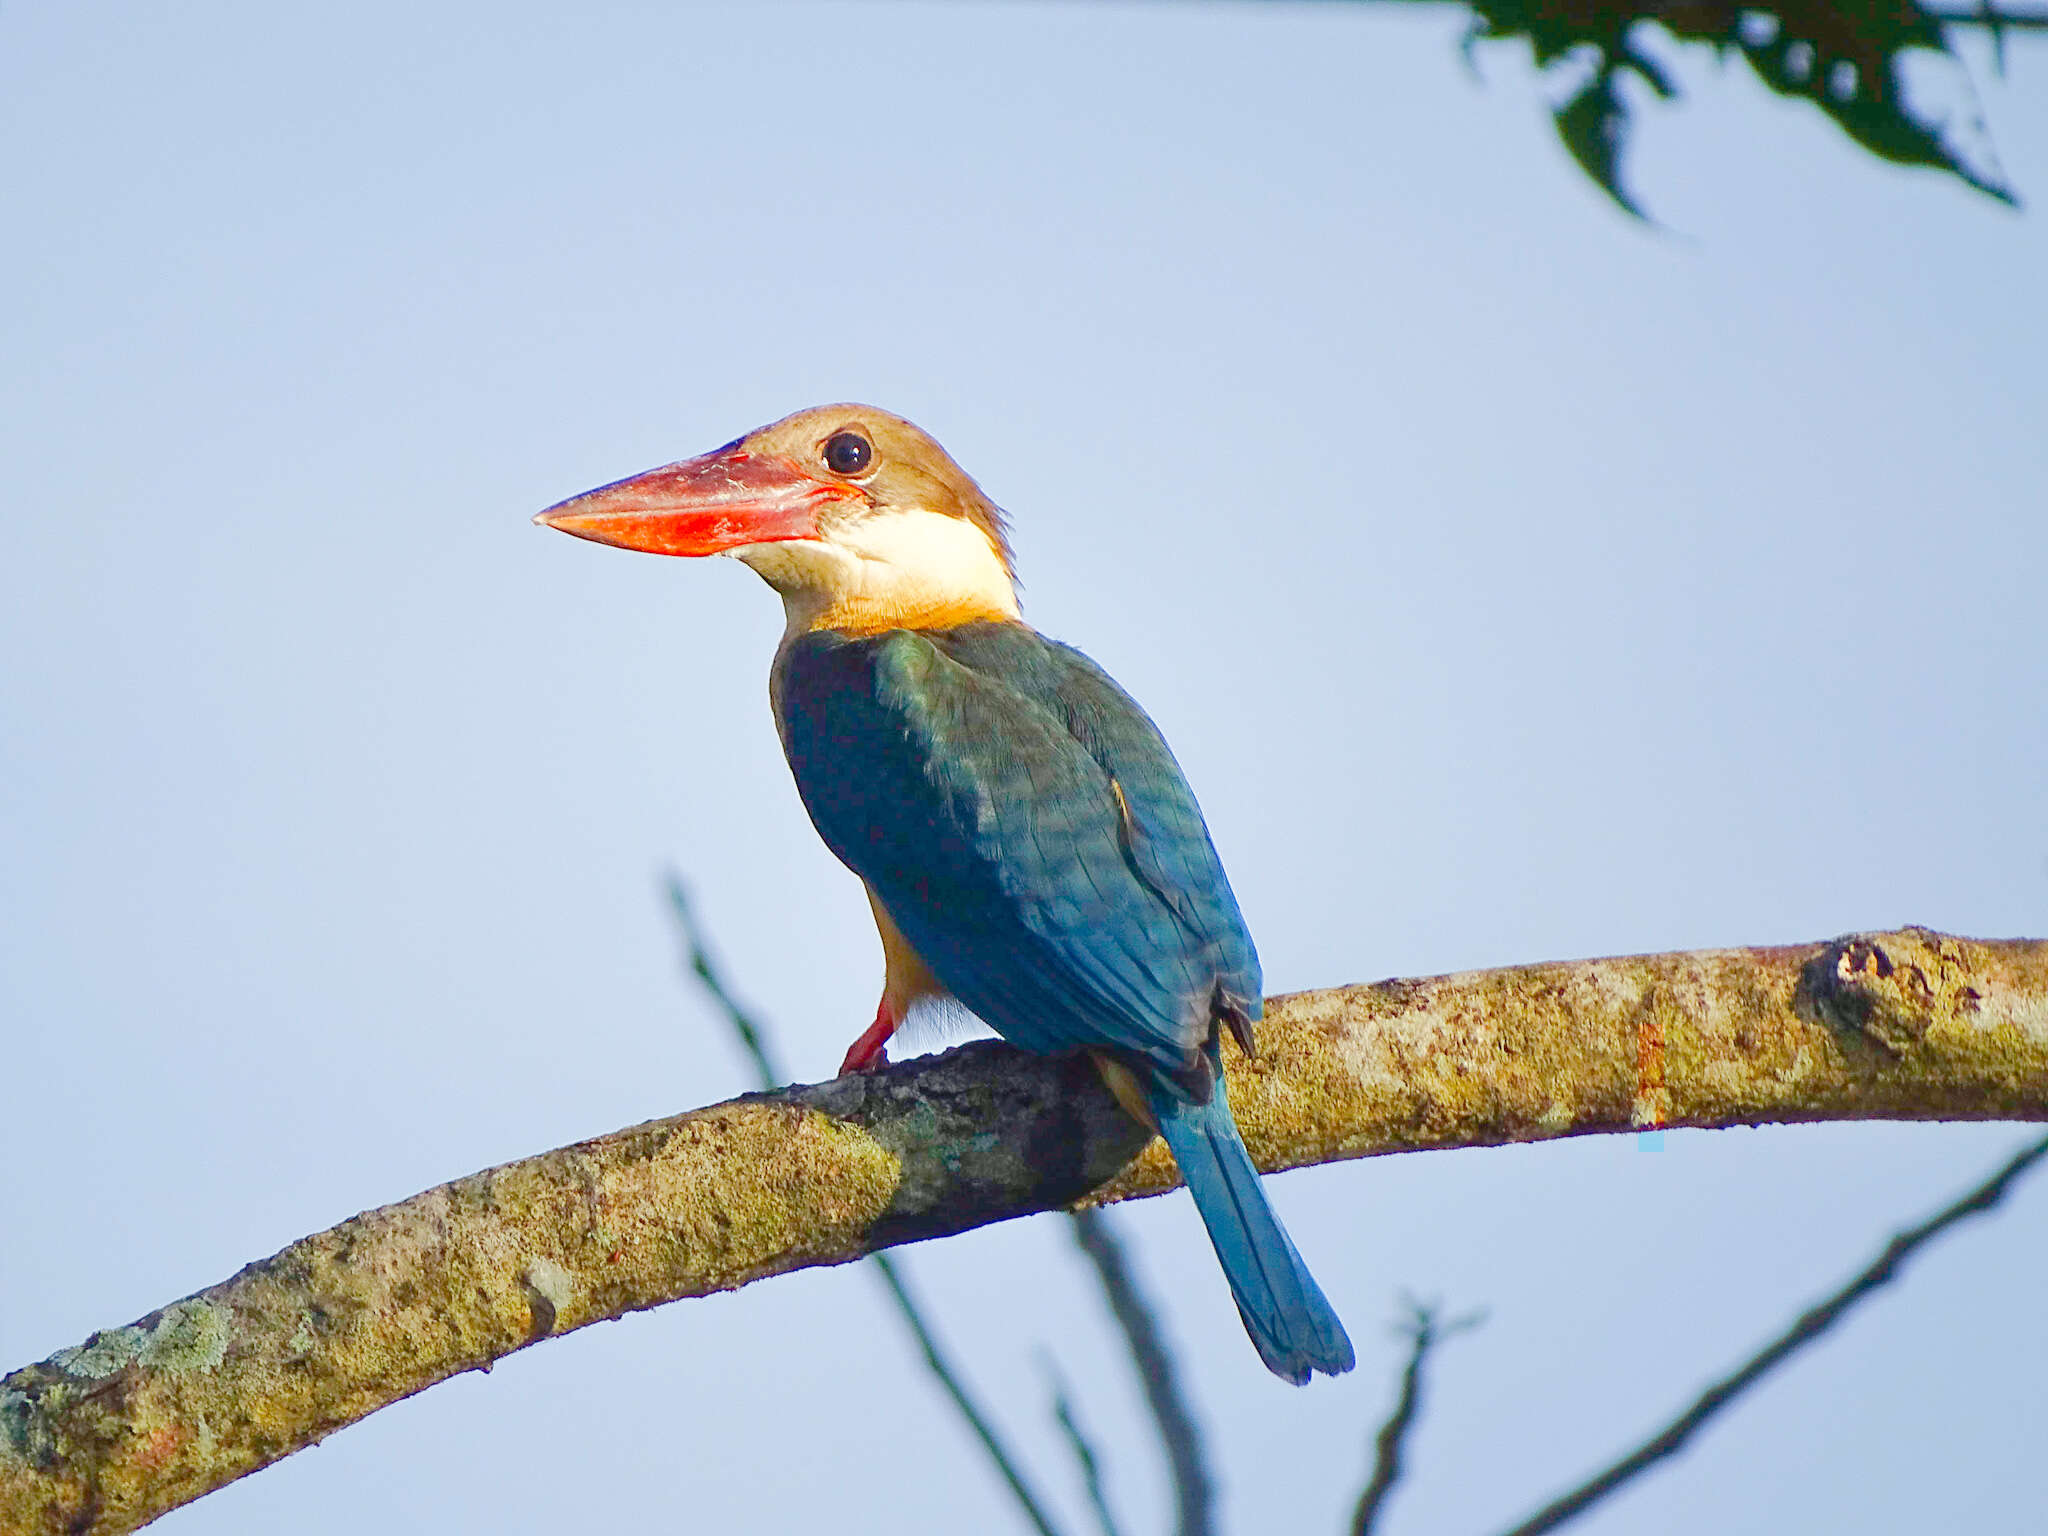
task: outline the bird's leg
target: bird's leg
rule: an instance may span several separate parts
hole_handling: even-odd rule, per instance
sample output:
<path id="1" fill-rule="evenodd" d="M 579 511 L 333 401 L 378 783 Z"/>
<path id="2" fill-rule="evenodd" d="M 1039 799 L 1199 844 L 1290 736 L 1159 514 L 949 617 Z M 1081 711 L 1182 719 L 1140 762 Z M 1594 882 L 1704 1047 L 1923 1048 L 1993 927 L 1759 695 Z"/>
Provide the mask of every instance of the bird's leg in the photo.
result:
<path id="1" fill-rule="evenodd" d="M 891 1010 L 886 993 L 878 1004 L 875 1019 L 849 1048 L 840 1068 L 840 1075 L 875 1070 L 887 1064 L 885 1045 L 897 1028 L 898 1021 Z"/>

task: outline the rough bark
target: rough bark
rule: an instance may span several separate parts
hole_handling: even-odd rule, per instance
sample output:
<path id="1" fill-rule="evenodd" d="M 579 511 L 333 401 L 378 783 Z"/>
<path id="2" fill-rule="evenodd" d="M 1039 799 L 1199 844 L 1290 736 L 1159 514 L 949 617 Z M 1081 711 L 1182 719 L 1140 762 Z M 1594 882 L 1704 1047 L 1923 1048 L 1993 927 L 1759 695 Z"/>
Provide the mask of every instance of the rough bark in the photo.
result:
<path id="1" fill-rule="evenodd" d="M 1119 1110 L 1085 1061 L 1032 1059 L 996 1043 L 980 1043 L 869 1076 L 745 1097 L 480 1172 L 304 1239 L 222 1283 L 0 1379 L 0 1532 L 115 1534 L 135 1527 L 408 1395 L 545 1338 L 623 1313 L 1070 1203 L 1154 1195 L 1176 1184 L 1171 1159 Z M 1231 1055 L 1233 1107 L 1256 1161 L 1268 1171 L 1390 1152 L 1657 1127 L 1707 1127 L 1824 1120 L 2048 1119 L 2048 940 L 1976 941 L 1911 929 L 1808 945 L 1549 964 L 1272 998 L 1254 1062 Z"/>

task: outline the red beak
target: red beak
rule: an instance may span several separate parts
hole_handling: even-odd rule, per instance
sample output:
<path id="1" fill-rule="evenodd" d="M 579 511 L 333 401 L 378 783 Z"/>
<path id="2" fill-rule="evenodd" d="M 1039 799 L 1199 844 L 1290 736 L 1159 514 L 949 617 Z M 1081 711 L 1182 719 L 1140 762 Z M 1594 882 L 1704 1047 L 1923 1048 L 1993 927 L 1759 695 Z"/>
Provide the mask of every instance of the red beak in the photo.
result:
<path id="1" fill-rule="evenodd" d="M 775 455 L 758 455 L 734 446 L 617 481 L 553 505 L 534 520 L 578 537 L 633 550 L 676 556 L 704 556 L 755 543 L 819 538 L 817 510 L 828 501 L 857 498 L 855 489 L 815 478 L 791 461 Z"/>

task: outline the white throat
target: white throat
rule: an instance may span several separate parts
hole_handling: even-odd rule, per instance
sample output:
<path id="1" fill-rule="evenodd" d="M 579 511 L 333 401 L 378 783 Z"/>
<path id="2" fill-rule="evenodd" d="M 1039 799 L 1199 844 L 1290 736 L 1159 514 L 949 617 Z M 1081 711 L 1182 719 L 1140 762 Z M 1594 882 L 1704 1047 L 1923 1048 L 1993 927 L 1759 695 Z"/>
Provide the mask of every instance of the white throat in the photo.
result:
<path id="1" fill-rule="evenodd" d="M 967 520 L 925 510 L 890 510 L 836 525 L 821 538 L 746 545 L 729 551 L 777 589 L 785 604 L 787 637 L 822 627 L 868 632 L 897 627 L 940 627 L 976 618 L 1017 619 L 1019 610 L 1013 583 L 995 547 L 983 531 Z"/>

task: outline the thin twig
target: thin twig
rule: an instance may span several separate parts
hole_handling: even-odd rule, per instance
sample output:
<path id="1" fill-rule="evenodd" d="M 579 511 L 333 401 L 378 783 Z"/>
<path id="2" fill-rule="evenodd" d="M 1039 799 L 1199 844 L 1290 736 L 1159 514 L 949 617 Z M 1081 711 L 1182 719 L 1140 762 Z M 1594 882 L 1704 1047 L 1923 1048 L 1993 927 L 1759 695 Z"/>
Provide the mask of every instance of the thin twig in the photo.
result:
<path id="1" fill-rule="evenodd" d="M 878 1273 L 917 1344 L 926 1365 L 977 1438 L 1032 1526 L 1043 1536 L 1060 1536 L 997 1430 L 969 1392 L 932 1331 L 897 1265 L 887 1253 L 875 1253 L 866 1260 Z M 773 1090 L 785 1082 L 764 1029 L 728 989 L 713 959 L 680 877 L 671 870 L 664 877 L 667 900 L 686 947 L 686 965 L 726 1017 L 753 1064 L 764 1089 Z"/>
<path id="2" fill-rule="evenodd" d="M 2022 31 L 2048 31 L 2048 15 L 2037 13 L 2017 13 L 1992 11 L 1987 7 L 1975 12 L 1957 12 L 1929 10 L 1925 13 L 1929 19 L 1949 26 L 1990 28 L 1996 34 L 2011 30 Z"/>
<path id="3" fill-rule="evenodd" d="M 1208 1472 L 1202 1436 L 1181 1386 L 1177 1364 L 1158 1324 L 1156 1311 L 1139 1289 L 1121 1242 L 1104 1212 L 1090 1206 L 1070 1212 L 1076 1243 L 1094 1266 L 1111 1312 L 1123 1332 L 1168 1460 L 1176 1494 L 1177 1530 L 1181 1536 L 1210 1536 L 1214 1529 L 1214 1484 Z"/>
<path id="4" fill-rule="evenodd" d="M 1043 1363 L 1052 1382 L 1054 1397 L 1054 1416 L 1070 1446 L 1082 1475 L 1085 1492 L 1095 1513 L 1102 1536 L 1120 1536 L 1120 1531 L 1107 1500 L 1100 1460 L 1088 1435 L 1080 1423 L 1065 1382 L 1054 1361 L 1048 1355 Z"/>
<path id="5" fill-rule="evenodd" d="M 1733 1373 L 1706 1389 L 1686 1411 L 1631 1453 L 1508 1532 L 1506 1536 L 1534 1536 L 1557 1528 L 1660 1460 L 1676 1453 L 1707 1421 L 1794 1352 L 1823 1334 L 1868 1295 L 1893 1280 L 1906 1259 L 1952 1224 L 1996 1206 L 2014 1182 L 2048 1154 L 2048 1137 L 2027 1144 L 1990 1178 L 1924 1222 L 1895 1236 L 1875 1260 L 1836 1292 L 1801 1315 L 1792 1326 Z"/>
<path id="6" fill-rule="evenodd" d="M 789 1081 L 770 1047 L 763 1029 L 727 987 L 710 954 L 708 942 L 697 921 L 686 890 L 679 876 L 672 869 L 664 874 L 665 895 L 685 946 L 685 965 L 725 1015 L 753 1065 L 763 1090 L 772 1090 Z"/>
<path id="7" fill-rule="evenodd" d="M 1440 1324 L 1435 1306 L 1409 1301 L 1410 1316 L 1398 1329 L 1411 1339 L 1411 1351 L 1402 1376 L 1399 1398 L 1377 1435 L 1374 1468 L 1355 1509 L 1350 1536 L 1370 1536 L 1390 1492 L 1404 1472 L 1402 1454 L 1406 1438 L 1420 1412 L 1422 1396 L 1422 1368 L 1429 1351 L 1448 1338 L 1478 1326 L 1484 1319 L 1484 1313 L 1474 1313 Z"/>
<path id="8" fill-rule="evenodd" d="M 982 1412 L 935 1338 L 897 1265 L 885 1254 L 874 1254 L 866 1261 L 878 1272 L 915 1339 L 931 1374 L 936 1378 L 983 1447 L 1028 1520 L 1042 1536 L 1058 1536 L 1058 1532 L 992 1423 Z"/>

